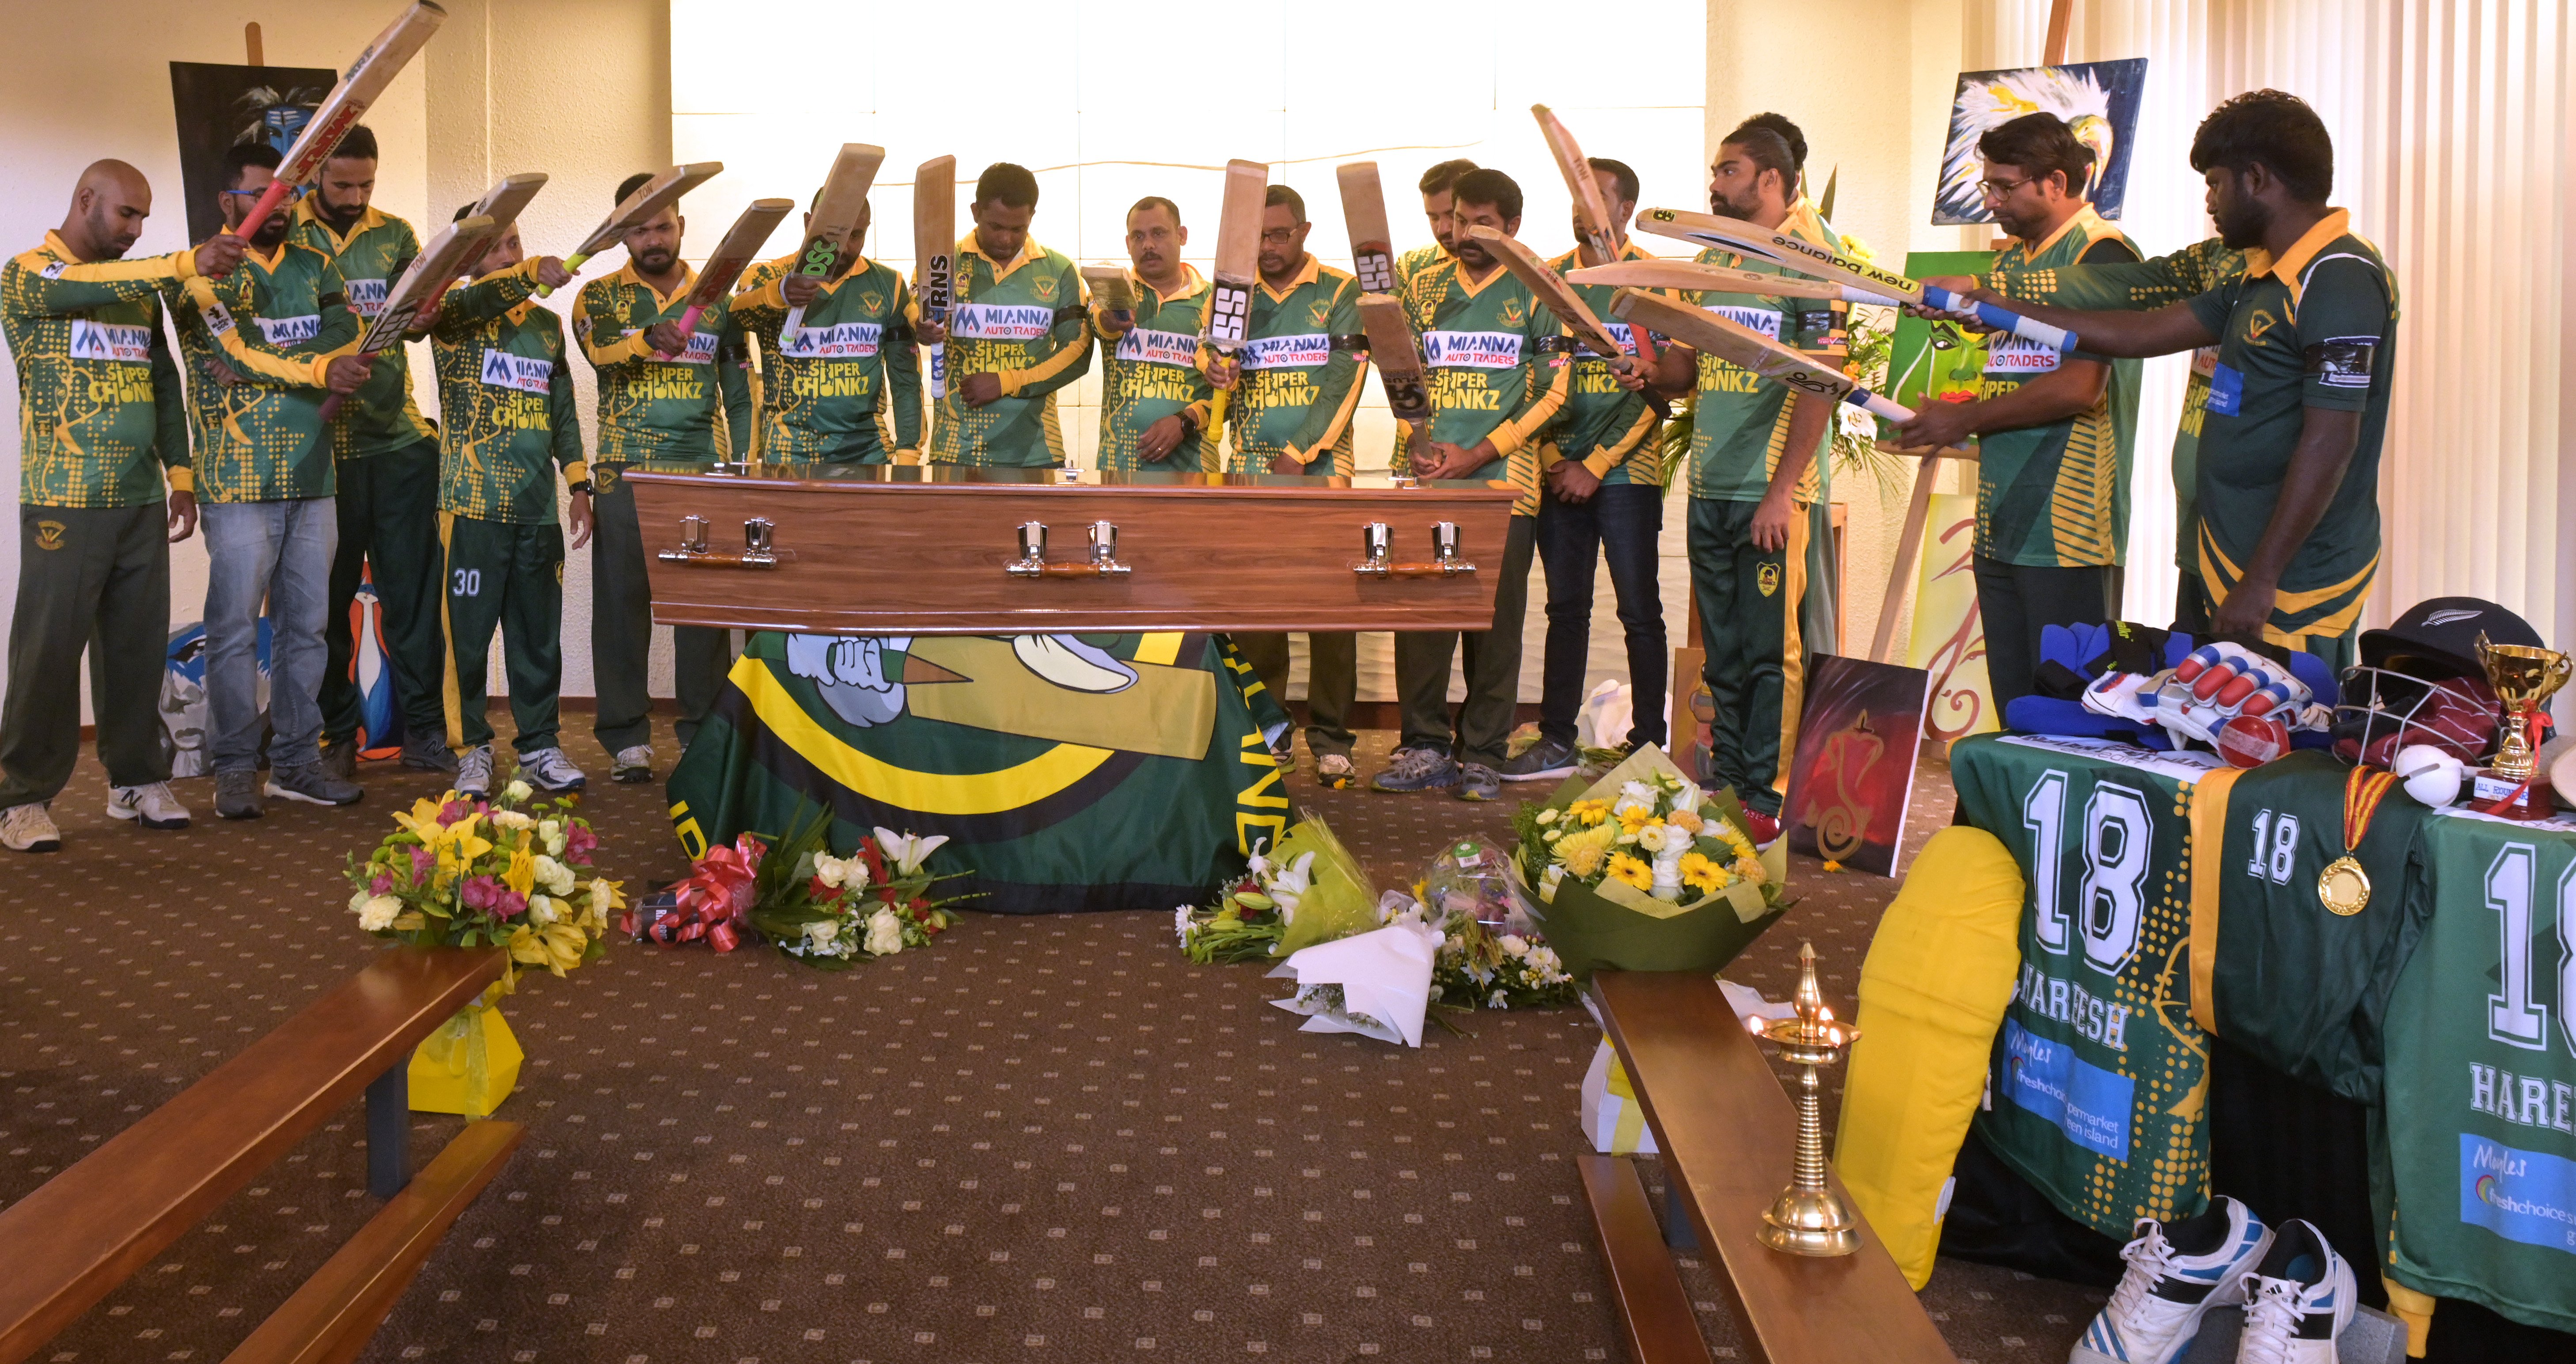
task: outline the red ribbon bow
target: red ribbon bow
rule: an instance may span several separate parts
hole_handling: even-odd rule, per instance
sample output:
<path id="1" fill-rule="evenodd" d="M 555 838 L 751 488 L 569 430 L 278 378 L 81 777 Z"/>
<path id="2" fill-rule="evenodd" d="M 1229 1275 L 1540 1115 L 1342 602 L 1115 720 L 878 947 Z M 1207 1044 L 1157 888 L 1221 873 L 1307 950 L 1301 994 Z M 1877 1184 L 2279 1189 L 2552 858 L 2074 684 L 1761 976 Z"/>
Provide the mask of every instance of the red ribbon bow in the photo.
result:
<path id="1" fill-rule="evenodd" d="M 767 849 L 755 835 L 744 833 L 730 846 L 714 846 L 694 863 L 691 875 L 672 888 L 678 903 L 643 928 L 643 935 L 665 944 L 685 943 L 703 938 L 719 953 L 739 946 L 754 899 L 756 873 Z"/>

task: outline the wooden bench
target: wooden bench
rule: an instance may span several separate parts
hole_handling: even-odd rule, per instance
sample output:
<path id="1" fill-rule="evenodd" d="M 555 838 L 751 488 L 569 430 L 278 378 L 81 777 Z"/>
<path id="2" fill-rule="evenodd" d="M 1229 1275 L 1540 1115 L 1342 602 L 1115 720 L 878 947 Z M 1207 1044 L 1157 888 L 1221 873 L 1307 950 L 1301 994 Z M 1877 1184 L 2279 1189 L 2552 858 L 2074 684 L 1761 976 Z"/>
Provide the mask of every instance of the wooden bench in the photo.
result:
<path id="1" fill-rule="evenodd" d="M 1955 1364 L 1955 1359 L 1884 1247 L 1864 1224 L 1862 1249 L 1844 1258 L 1810 1258 L 1774 1252 L 1755 1239 L 1763 1214 L 1790 1177 L 1795 1141 L 1795 1109 L 1775 1074 L 1708 974 L 1600 972 L 1591 993 L 1661 1152 L 1673 1208 L 1663 1238 L 1633 1166 L 1617 1157 L 1586 1157 L 1580 1165 L 1632 1355 L 1639 1364 L 1708 1358 L 1670 1256 L 1670 1246 L 1700 1250 L 1726 1294 L 1752 1358 L 1778 1364 Z"/>
<path id="2" fill-rule="evenodd" d="M 269 1034 L 6 1210 L 0 1210 L 0 1364 L 25 1360 L 364 1091 L 370 1190 L 388 1203 L 230 1357 L 233 1364 L 347 1360 L 359 1352 L 454 1219 L 497 1172 L 525 1133 L 520 1123 L 472 1122 L 415 1179 L 410 1168 L 407 1065 L 418 1044 L 503 974 L 504 953 L 490 949 L 390 950 Z"/>

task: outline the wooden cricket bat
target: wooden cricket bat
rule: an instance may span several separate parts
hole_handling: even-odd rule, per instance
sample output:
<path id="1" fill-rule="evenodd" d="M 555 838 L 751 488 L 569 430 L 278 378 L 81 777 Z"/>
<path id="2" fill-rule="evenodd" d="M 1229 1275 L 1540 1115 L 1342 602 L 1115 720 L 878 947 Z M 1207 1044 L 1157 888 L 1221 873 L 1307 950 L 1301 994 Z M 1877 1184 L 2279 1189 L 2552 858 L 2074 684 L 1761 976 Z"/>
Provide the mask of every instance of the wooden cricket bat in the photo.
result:
<path id="1" fill-rule="evenodd" d="M 1427 421 L 1430 415 L 1426 373 L 1417 341 L 1400 300 L 1386 294 L 1362 293 L 1358 307 L 1372 362 L 1377 367 L 1392 415 L 1400 421 L 1415 425 Z"/>
<path id="2" fill-rule="evenodd" d="M 675 202 L 690 190 L 723 171 L 722 162 L 702 162 L 674 166 L 661 173 L 619 202 L 563 262 L 567 269 L 576 273 L 591 258 L 622 242 L 627 233 Z M 538 297 L 549 297 L 552 287 L 541 285 L 536 291 Z"/>
<path id="3" fill-rule="evenodd" d="M 771 198 L 755 200 L 726 232 L 717 249 L 701 269 L 678 327 L 683 336 L 692 335 L 703 312 L 723 300 L 755 259 L 778 224 L 796 207 L 791 199 Z"/>
<path id="4" fill-rule="evenodd" d="M 1468 235 L 1493 253 L 1505 268 L 1565 323 L 1579 341 L 1617 363 L 1627 364 L 1627 354 L 1599 319 L 1566 282 L 1523 244 L 1493 228 L 1481 225 L 1468 228 Z"/>
<path id="5" fill-rule="evenodd" d="M 365 358 L 400 345 L 418 315 L 432 304 L 476 259 L 505 225 L 488 215 L 474 214 L 453 222 L 439 232 L 388 290 L 386 300 L 361 337 L 356 353 Z M 347 395 L 335 393 L 324 402 L 320 413 L 326 421 L 336 416 Z"/>
<path id="6" fill-rule="evenodd" d="M 1210 292 L 1204 315 L 1202 340 L 1221 356 L 1233 360 L 1248 341 L 1249 313 L 1258 278 L 1258 256 L 1267 180 L 1267 164 L 1233 158 L 1227 164 Z M 1218 389 L 1211 402 L 1208 436 L 1221 441 L 1231 390 Z"/>
<path id="7" fill-rule="evenodd" d="M 1764 257 L 1817 278 L 1844 284 L 1879 295 L 1862 301 L 1882 303 L 1903 302 L 1974 317 L 1989 327 L 2065 352 L 2075 347 L 2075 334 L 1941 288 L 1926 286 L 1905 276 L 1803 240 L 1786 231 L 1720 216 L 1665 209 L 1641 211 L 1634 224 L 1638 230 L 1675 239 Z"/>
<path id="8" fill-rule="evenodd" d="M 1839 400 L 1894 422 L 1912 420 L 1914 412 L 1866 389 L 1831 364 L 1774 341 L 1713 312 L 1623 287 L 1610 304 L 1612 313 L 1635 326 L 1648 327 L 1689 346 L 1797 390 Z"/>
<path id="9" fill-rule="evenodd" d="M 953 306 L 953 251 L 958 238 L 955 220 L 955 157 L 941 156 L 924 163 L 917 169 L 914 185 L 914 233 L 917 256 L 914 289 L 922 321 L 945 326 Z M 944 342 L 928 346 L 928 388 L 934 401 L 946 396 Z"/>
<path id="10" fill-rule="evenodd" d="M 1580 255 L 1585 264 L 1597 266 L 1617 261 L 1620 254 L 1611 217 L 1585 156 L 1570 131 L 1545 104 L 1535 104 L 1530 108 L 1572 197 Z"/>
<path id="11" fill-rule="evenodd" d="M 1686 260 L 1624 260 L 1607 265 L 1582 267 L 1568 273 L 1567 279 L 1579 284 L 1743 293 L 1772 297 L 1809 298 L 1883 304 L 1890 301 L 1878 293 L 1822 280 L 1737 269 Z"/>
<path id="12" fill-rule="evenodd" d="M 544 173 L 521 173 L 507 176 L 493 185 L 467 215 L 492 218 L 495 234 L 506 229 L 533 198 L 548 182 L 549 176 Z"/>
<path id="13" fill-rule="evenodd" d="M 805 237 L 795 258 L 793 273 L 826 280 L 840 267 L 843 244 L 865 211 L 868 193 L 885 154 L 883 148 L 867 144 L 843 144 L 808 216 Z M 801 327 L 805 308 L 801 305 L 790 309 L 781 329 L 781 344 L 785 346 Z"/>
<path id="14" fill-rule="evenodd" d="M 344 136 L 407 65 L 447 17 L 445 10 L 430 0 L 414 0 L 358 56 L 314 112 L 276 170 L 272 183 L 255 203 L 243 226 L 254 235 L 296 186 L 306 183 L 317 173 Z"/>
<path id="15" fill-rule="evenodd" d="M 1357 279 L 1364 292 L 1390 294 L 1396 289 L 1395 256 L 1377 164 L 1371 160 L 1338 166 L 1336 174 Z"/>
<path id="16" fill-rule="evenodd" d="M 1136 310 L 1137 296 L 1133 283 L 1126 270 L 1115 266 L 1082 266 L 1079 270 L 1095 304 L 1104 310 L 1131 314 Z"/>

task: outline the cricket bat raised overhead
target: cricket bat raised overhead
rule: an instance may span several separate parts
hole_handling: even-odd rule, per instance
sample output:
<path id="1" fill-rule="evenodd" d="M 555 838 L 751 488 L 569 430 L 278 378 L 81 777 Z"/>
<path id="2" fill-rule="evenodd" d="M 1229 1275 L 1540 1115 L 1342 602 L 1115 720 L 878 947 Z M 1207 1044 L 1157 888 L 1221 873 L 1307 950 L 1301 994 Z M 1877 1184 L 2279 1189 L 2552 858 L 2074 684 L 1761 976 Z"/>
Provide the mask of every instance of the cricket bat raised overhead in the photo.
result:
<path id="1" fill-rule="evenodd" d="M 492 238 L 505 226 L 488 215 L 472 214 L 443 228 L 387 291 L 386 301 L 361 337 L 356 354 L 368 358 L 400 345 L 416 318 L 477 260 Z M 320 413 L 326 421 L 335 417 L 347 395 L 335 393 L 324 403 Z"/>
<path id="2" fill-rule="evenodd" d="M 1358 308 L 1372 363 L 1377 367 L 1392 415 L 1401 422 L 1418 425 L 1430 417 L 1426 374 L 1418 344 L 1400 300 L 1386 294 L 1362 293 Z"/>
<path id="3" fill-rule="evenodd" d="M 1258 279 L 1258 257 L 1267 182 L 1267 164 L 1234 158 L 1227 163 L 1209 299 L 1205 306 L 1202 341 L 1230 361 L 1248 341 L 1249 311 Z M 1219 389 L 1211 402 L 1208 435 L 1221 440 L 1231 389 Z"/>
<path id="4" fill-rule="evenodd" d="M 796 207 L 791 199 L 769 198 L 754 201 L 727 231 L 714 254 L 707 260 L 688 296 L 687 306 L 678 324 L 683 337 L 693 334 L 704 311 L 722 301 L 754 260 L 780 221 Z"/>
<path id="5" fill-rule="evenodd" d="M 1574 210 L 1574 225 L 1583 264 L 1598 266 L 1617 261 L 1620 253 L 1614 237 L 1614 225 L 1586 158 L 1570 131 L 1544 103 L 1530 107 L 1571 196 Z"/>
<path id="6" fill-rule="evenodd" d="M 1636 229 L 1674 239 L 1763 257 L 1818 278 L 1878 293 L 1881 297 L 1859 301 L 1907 303 L 1972 316 L 1988 326 L 2064 352 L 2075 347 L 2075 334 L 1907 277 L 1800 239 L 1789 232 L 1720 216 L 1667 209 L 1650 209 L 1637 214 Z"/>
<path id="7" fill-rule="evenodd" d="M 1136 310 L 1137 296 L 1133 283 L 1126 270 L 1115 266 L 1082 266 L 1079 271 L 1094 304 L 1106 311 L 1131 314 Z"/>
<path id="8" fill-rule="evenodd" d="M 1620 261 L 1608 265 L 1583 267 L 1570 272 L 1566 278 L 1578 284 L 1727 292 L 1764 296 L 1840 300 L 1883 305 L 1892 301 L 1879 292 L 1799 276 L 1758 272 L 1689 261 L 1654 259 Z"/>
<path id="9" fill-rule="evenodd" d="M 1635 326 L 1648 327 L 1686 345 L 1803 392 L 1833 398 L 1897 423 L 1913 419 L 1914 412 L 1860 386 L 1835 366 L 1770 339 L 1714 312 L 1622 287 L 1614 297 L 1610 312 Z"/>
<path id="10" fill-rule="evenodd" d="M 1628 353 L 1568 283 L 1523 244 L 1493 228 L 1481 225 L 1468 228 L 1468 235 L 1494 254 L 1504 267 L 1565 323 L 1579 341 L 1622 367 L 1629 363 Z"/>
<path id="11" fill-rule="evenodd" d="M 512 224 L 538 191 L 548 183 L 549 177 L 546 173 L 521 173 L 507 176 L 493 185 L 469 212 L 468 217 L 478 216 L 491 218 L 494 223 L 494 234 L 500 233 Z"/>
<path id="12" fill-rule="evenodd" d="M 796 255 L 792 273 L 821 280 L 828 279 L 840 268 L 843 245 L 865 211 L 869 191 L 885 155 L 883 147 L 866 144 L 843 144 L 807 218 L 805 237 Z M 787 345 L 801 328 L 805 307 L 791 307 L 780 332 L 782 346 Z"/>
<path id="13" fill-rule="evenodd" d="M 953 307 L 953 251 L 958 238 L 955 220 L 955 157 L 941 156 L 924 163 L 917 169 L 914 184 L 914 232 L 917 260 L 913 286 L 922 321 L 945 326 Z M 943 342 L 928 346 L 929 392 L 934 401 L 946 396 L 945 347 Z"/>
<path id="14" fill-rule="evenodd" d="M 564 268 L 578 275 L 584 262 L 626 239 L 626 234 L 645 224 L 653 215 L 679 202 L 681 196 L 725 172 L 723 161 L 693 161 L 684 166 L 675 166 L 635 187 L 635 192 L 620 200 L 563 261 Z M 537 285 L 537 297 L 544 298 L 555 292 L 551 285 Z"/>
<path id="15" fill-rule="evenodd" d="M 281 205 L 290 191 L 313 178 L 344 136 L 406 66 L 447 17 L 445 10 L 430 0 L 414 0 L 361 53 L 312 114 L 274 173 L 274 178 L 243 223 L 253 235 Z"/>
<path id="16" fill-rule="evenodd" d="M 1335 171 L 1357 278 L 1363 292 L 1389 294 L 1396 288 L 1394 251 L 1377 164 L 1371 160 L 1342 165 Z"/>

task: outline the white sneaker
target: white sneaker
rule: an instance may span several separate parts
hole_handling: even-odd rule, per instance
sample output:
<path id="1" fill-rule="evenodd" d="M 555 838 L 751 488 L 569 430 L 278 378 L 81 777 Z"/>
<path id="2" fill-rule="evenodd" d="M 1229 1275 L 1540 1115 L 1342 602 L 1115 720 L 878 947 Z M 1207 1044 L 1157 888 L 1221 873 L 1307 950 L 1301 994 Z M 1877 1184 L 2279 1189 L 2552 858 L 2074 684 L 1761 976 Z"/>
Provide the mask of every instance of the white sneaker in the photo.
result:
<path id="1" fill-rule="evenodd" d="M 2120 1252 L 2129 1266 L 2107 1303 L 2070 1352 L 2070 1364 L 2169 1364 L 2186 1353 L 2208 1308 L 2242 1302 L 2245 1281 L 2274 1243 L 2272 1233 L 2240 1202 L 2221 1195 L 2201 1217 L 2226 1219 L 2217 1249 L 2201 1255 L 2183 1255 L 2166 1239 L 2166 1225 L 2143 1217 L 2134 1224 L 2135 1237 Z"/>
<path id="2" fill-rule="evenodd" d="M 459 757 L 454 789 L 460 795 L 478 799 L 489 799 L 494 755 L 489 743 L 470 749 Z"/>
<path id="3" fill-rule="evenodd" d="M 637 783 L 651 780 L 655 754 L 649 743 L 622 748 L 613 756 L 612 779 L 620 783 Z"/>
<path id="4" fill-rule="evenodd" d="M 2269 1251 L 2246 1279 L 2247 1316 L 2237 1352 L 2238 1364 L 2336 1364 L 2337 1340 L 2356 1315 L 2357 1287 L 2350 1265 L 2330 1247 L 2311 1224 L 2294 1218 L 2282 1226 Z"/>
<path id="5" fill-rule="evenodd" d="M 159 830 L 183 829 L 191 825 L 191 811 L 176 799 L 165 781 L 140 786 L 112 788 L 107 813 L 111 818 L 138 821 L 142 827 Z"/>
<path id="6" fill-rule="evenodd" d="M 27 803 L 0 811 L 0 845 L 14 851 L 33 853 L 58 852 L 61 846 L 60 832 L 50 819 L 47 806 L 42 803 Z"/>
<path id="7" fill-rule="evenodd" d="M 516 776 L 541 791 L 551 794 L 582 789 L 586 784 L 586 775 L 568 759 L 560 748 L 547 748 L 519 755 Z"/>

